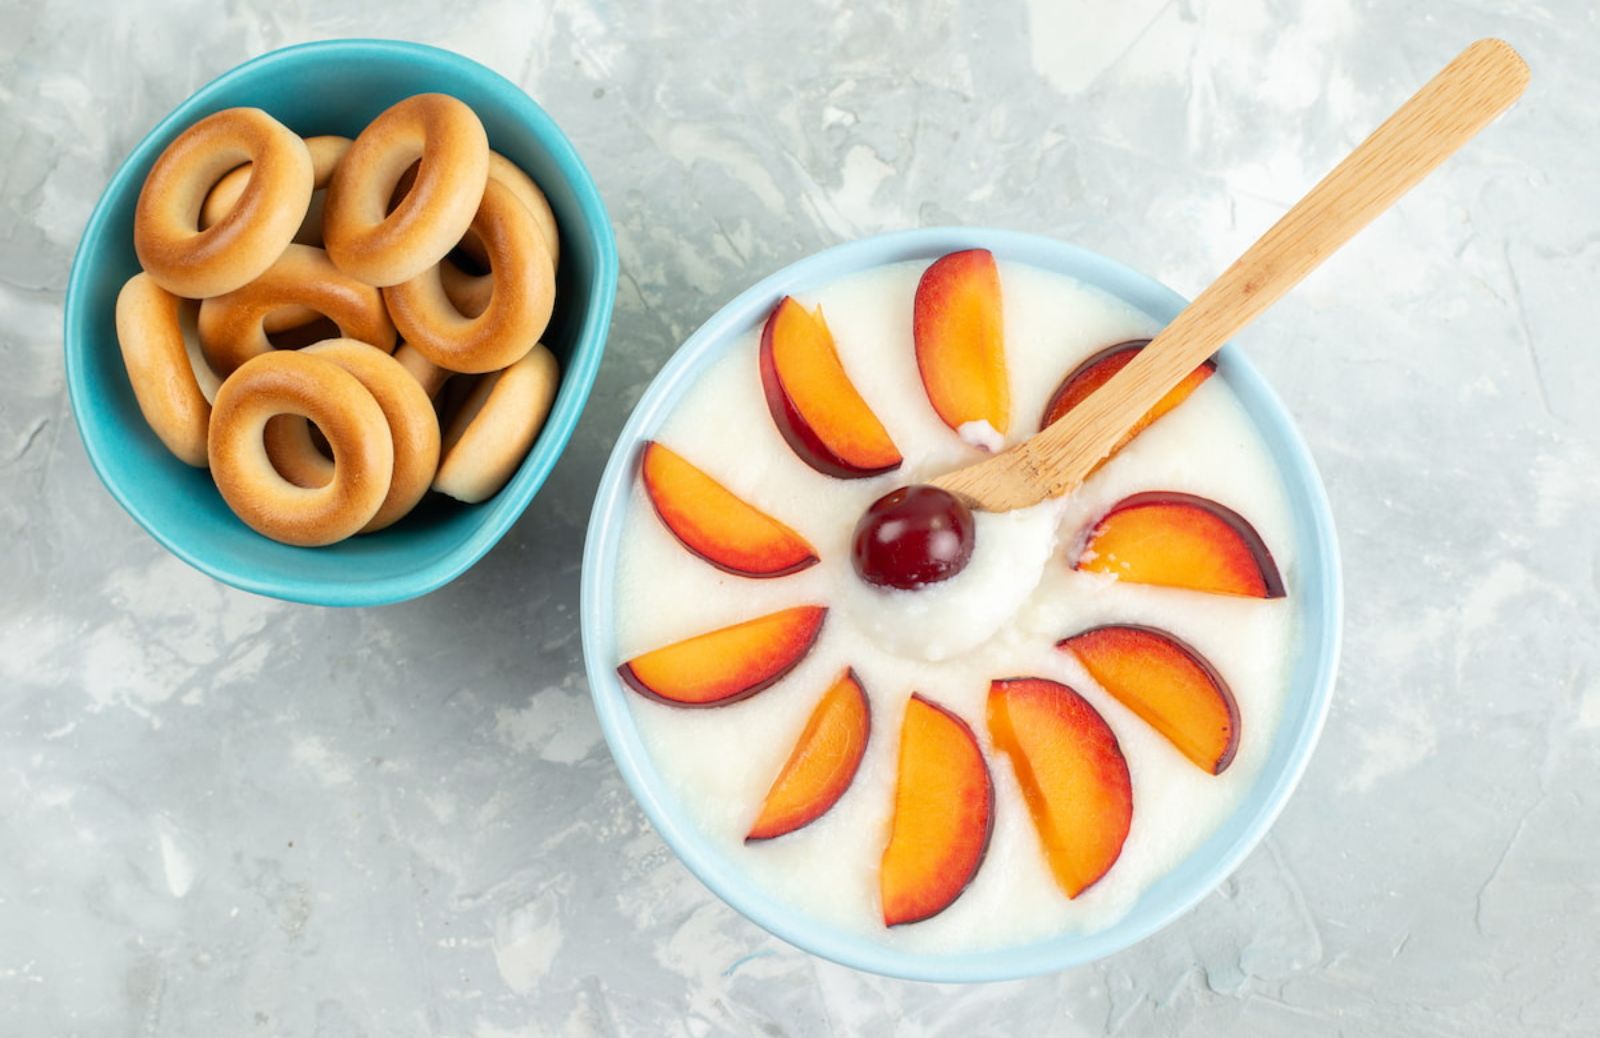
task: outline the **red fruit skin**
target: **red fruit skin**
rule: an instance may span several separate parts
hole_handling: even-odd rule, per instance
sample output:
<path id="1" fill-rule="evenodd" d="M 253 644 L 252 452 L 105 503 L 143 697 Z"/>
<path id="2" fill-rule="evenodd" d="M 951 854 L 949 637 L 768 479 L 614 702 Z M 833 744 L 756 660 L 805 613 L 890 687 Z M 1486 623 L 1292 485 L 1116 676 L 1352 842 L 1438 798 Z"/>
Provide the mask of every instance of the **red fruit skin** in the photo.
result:
<path id="1" fill-rule="evenodd" d="M 1245 545 L 1259 568 L 1265 589 L 1262 597 L 1269 599 L 1286 597 L 1286 587 L 1271 553 L 1264 541 L 1251 524 L 1235 511 L 1207 498 L 1175 491 L 1150 491 L 1135 494 L 1121 500 L 1091 527 L 1090 534 L 1113 515 L 1124 510 L 1147 505 L 1184 505 L 1210 512 L 1234 531 Z M 1073 565 L 1078 569 L 1081 562 Z"/>
<path id="2" fill-rule="evenodd" d="M 698 702 L 675 699 L 660 695 L 637 676 L 629 662 L 624 662 L 617 669 L 620 678 L 626 686 L 648 699 L 669 706 L 688 709 L 706 709 L 722 707 L 741 702 L 765 690 L 783 679 L 808 656 L 820 635 L 828 610 L 821 608 L 811 632 L 801 648 L 796 651 L 794 658 L 779 670 L 764 679 L 733 694 L 714 700 Z"/>
<path id="3" fill-rule="evenodd" d="M 772 341 L 779 309 L 788 296 L 774 308 L 763 328 L 758 363 L 764 394 L 776 427 L 796 455 L 819 472 L 842 479 L 868 478 L 898 469 L 904 459 L 881 467 L 861 468 L 838 456 L 820 438 L 794 405 L 784 388 L 776 366 Z"/>
<path id="4" fill-rule="evenodd" d="M 871 504 L 857 524 L 852 544 L 852 562 L 859 577 L 870 584 L 910 591 L 954 577 L 969 563 L 975 541 L 975 521 L 970 508 L 952 494 L 932 486 L 916 485 L 896 489 Z"/>
<path id="5" fill-rule="evenodd" d="M 784 567 L 757 570 L 739 567 L 713 555 L 684 535 L 677 527 L 648 479 L 646 460 L 652 450 L 660 447 L 655 441 L 647 440 L 642 443 L 636 465 L 639 478 L 645 489 L 653 509 L 666 528 L 687 551 L 719 570 L 737 576 L 759 579 L 769 579 L 795 574 L 821 561 L 813 551 Z"/>
<path id="6" fill-rule="evenodd" d="M 1186 656 L 1211 682 L 1225 708 L 1232 737 L 1225 750 L 1212 765 L 1212 774 L 1221 775 L 1234 759 L 1238 749 L 1241 719 L 1237 701 L 1229 685 L 1208 659 L 1191 645 L 1169 632 L 1152 626 L 1136 624 L 1104 624 L 1086 629 L 1073 636 L 1059 640 L 1056 648 L 1074 652 L 1074 641 L 1108 631 L 1125 630 L 1149 634 L 1169 643 Z"/>
<path id="7" fill-rule="evenodd" d="M 810 811 L 795 823 L 780 830 L 764 831 L 753 830 L 745 838 L 745 844 L 756 844 L 798 831 L 813 823 L 827 813 L 850 789 L 872 738 L 873 726 L 871 705 L 859 676 L 852 667 L 847 669 L 846 678 L 854 687 L 856 693 L 860 698 L 863 722 L 862 745 L 846 775 L 831 794 L 814 802 Z"/>
<path id="8" fill-rule="evenodd" d="M 955 903 L 974 880 L 986 858 L 993 834 L 995 806 L 994 783 L 987 759 L 980 749 L 979 756 L 983 766 L 986 785 L 987 801 L 985 812 L 985 828 L 970 870 L 947 900 L 933 909 L 913 917 L 896 918 L 892 921 L 886 920 L 886 925 L 892 927 L 917 923 L 938 915 Z M 948 709 L 918 693 L 913 693 L 911 698 L 939 712 L 960 727 L 972 741 L 974 748 L 979 746 L 970 724 Z"/>

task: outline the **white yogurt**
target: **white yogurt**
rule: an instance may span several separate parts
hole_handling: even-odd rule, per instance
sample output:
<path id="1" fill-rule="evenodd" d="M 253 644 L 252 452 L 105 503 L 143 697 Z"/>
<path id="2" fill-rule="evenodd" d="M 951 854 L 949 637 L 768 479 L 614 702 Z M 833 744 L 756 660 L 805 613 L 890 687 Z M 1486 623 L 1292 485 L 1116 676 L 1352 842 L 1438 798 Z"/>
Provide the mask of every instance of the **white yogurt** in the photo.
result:
<path id="1" fill-rule="evenodd" d="M 976 512 L 972 554 L 966 566 L 953 577 L 915 590 L 879 589 L 857 579 L 846 579 L 837 584 L 837 603 L 866 637 L 882 648 L 907 657 L 938 661 L 972 650 L 999 632 L 1024 606 L 1039 584 L 1055 553 L 1062 502 L 1056 501 L 1004 514 Z"/>
<path id="2" fill-rule="evenodd" d="M 815 648 L 786 679 L 744 702 L 707 710 L 679 709 L 629 694 L 635 721 L 662 775 L 707 835 L 776 897 L 820 919 L 911 951 L 949 952 L 1018 944 L 1060 932 L 1102 929 L 1127 912 L 1141 892 L 1207 838 L 1234 808 L 1265 760 L 1285 692 L 1296 624 L 1296 570 L 1287 501 L 1266 450 L 1233 395 L 1215 378 L 1137 438 L 1068 499 L 1008 515 L 979 515 L 972 561 L 956 578 L 920 591 L 886 592 L 866 588 L 850 566 L 850 536 L 865 507 L 891 489 L 979 460 L 995 445 L 990 430 L 951 431 L 935 414 L 921 386 L 912 346 L 912 299 L 925 263 L 902 263 L 852 277 L 798 299 L 808 307 L 821 303 L 847 371 L 906 459 L 900 470 L 872 479 L 840 480 L 814 472 L 788 449 L 767 412 L 757 367 L 756 332 L 703 375 L 656 437 L 812 542 L 822 562 L 789 578 L 754 580 L 725 574 L 690 554 L 664 529 L 638 487 L 626 521 L 616 590 L 618 647 L 623 658 L 789 605 L 817 602 L 832 607 Z M 983 719 L 989 681 L 1021 675 L 1062 680 L 1094 703 L 1112 728 L 1128 761 L 1135 799 L 1131 830 L 1120 857 L 1105 878 L 1071 901 L 1055 885 L 1007 758 L 993 751 Z M 947 910 L 924 922 L 888 930 L 881 923 L 876 874 L 888 830 L 901 714 L 913 690 L 965 717 L 988 757 L 996 791 L 994 830 L 986 858 L 970 887 Z M 1287 600 L 1248 600 L 1121 583 L 1109 576 L 1074 572 L 1069 563 L 1086 527 L 1121 497 L 1146 490 L 1176 490 L 1213 498 L 1246 516 L 1268 544 L 1290 590 Z M 1098 686 L 1056 640 L 1111 621 L 1162 627 L 1199 650 L 1222 672 L 1240 707 L 1240 745 L 1224 775 L 1208 776 Z M 1013 412 L 1007 444 L 1031 435 L 1060 377 L 1107 344 L 1153 335 L 1158 323 L 1120 301 L 1065 277 L 1017 264 L 1000 263 Z M 742 840 L 809 713 L 830 680 L 847 665 L 855 667 L 872 702 L 872 736 L 852 787 L 826 815 L 795 833 L 747 847 Z"/>

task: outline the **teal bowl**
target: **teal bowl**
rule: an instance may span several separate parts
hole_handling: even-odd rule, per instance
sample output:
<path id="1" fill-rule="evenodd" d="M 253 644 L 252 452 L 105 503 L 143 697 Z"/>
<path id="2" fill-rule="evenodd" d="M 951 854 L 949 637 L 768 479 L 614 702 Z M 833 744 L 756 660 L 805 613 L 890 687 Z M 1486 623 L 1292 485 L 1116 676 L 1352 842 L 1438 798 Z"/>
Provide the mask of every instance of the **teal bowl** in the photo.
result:
<path id="1" fill-rule="evenodd" d="M 1230 344 L 1218 353 L 1218 372 L 1240 401 L 1264 441 L 1287 492 L 1299 571 L 1294 593 L 1301 603 L 1297 647 L 1281 719 L 1263 767 L 1238 807 L 1202 845 L 1146 890 L 1129 913 L 1108 928 L 982 951 L 935 955 L 901 950 L 814 918 L 772 897 L 700 832 L 687 808 L 671 794 L 643 742 L 615 667 L 619 661 L 612 618 L 620 538 L 642 441 L 653 436 L 700 375 L 761 324 L 782 295 L 801 295 L 844 277 L 890 263 L 915 259 L 927 261 L 960 249 L 987 248 L 999 258 L 1062 273 L 1117 296 L 1163 323 L 1173 320 L 1187 302 L 1162 284 L 1092 252 L 1036 235 L 982 229 L 934 228 L 883 235 L 834 247 L 782 269 L 737 297 L 692 335 L 652 382 L 620 434 L 598 488 L 583 559 L 581 620 L 587 673 L 599 720 L 621 773 L 657 831 L 689 869 L 718 896 L 763 928 L 800 948 L 848 966 L 907 979 L 956 983 L 1011 979 L 1060 970 L 1104 957 L 1139 941 L 1182 915 L 1226 878 L 1261 840 L 1287 801 L 1309 761 L 1327 712 L 1335 679 L 1341 634 L 1342 598 L 1338 551 L 1329 504 L 1313 461 L 1285 408 L 1243 354 Z"/>
<path id="2" fill-rule="evenodd" d="M 117 170 L 92 214 L 77 250 L 68 285 L 64 325 L 67 383 L 74 417 L 93 467 L 111 494 L 157 541 L 192 566 L 237 588 L 290 601 L 345 606 L 393 603 L 425 594 L 458 577 L 502 537 L 531 502 L 572 436 L 600 365 L 614 304 L 618 264 L 612 229 L 597 187 L 568 139 L 541 107 L 513 83 L 467 58 L 429 46 L 381 40 L 335 40 L 285 48 L 247 62 L 202 87 L 148 133 Z M 230 512 L 205 470 L 190 468 L 168 453 L 141 417 L 114 335 L 114 302 L 123 283 L 140 269 L 132 245 L 132 218 L 140 187 L 157 156 L 182 130 L 208 114 L 238 105 L 262 108 L 302 135 L 337 134 L 354 137 L 379 112 L 407 96 L 423 92 L 446 92 L 468 103 L 484 122 L 491 146 L 525 169 L 544 189 L 561 227 L 561 258 L 555 315 L 544 340 L 563 368 L 559 392 L 538 441 L 506 487 L 487 502 L 468 506 L 431 494 L 414 513 L 388 530 L 315 549 L 286 546 L 252 532 Z"/>

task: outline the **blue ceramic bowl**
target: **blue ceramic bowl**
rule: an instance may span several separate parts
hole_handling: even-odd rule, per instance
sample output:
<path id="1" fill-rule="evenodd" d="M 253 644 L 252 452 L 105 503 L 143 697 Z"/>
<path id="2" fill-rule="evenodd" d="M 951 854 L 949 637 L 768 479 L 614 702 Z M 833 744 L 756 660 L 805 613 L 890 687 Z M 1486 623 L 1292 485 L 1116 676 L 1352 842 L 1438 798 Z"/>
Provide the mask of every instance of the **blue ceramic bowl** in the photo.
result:
<path id="1" fill-rule="evenodd" d="M 467 58 L 428 46 L 379 40 L 338 40 L 274 50 L 234 69 L 200 89 L 146 135 L 117 171 L 96 207 L 80 242 L 68 285 L 64 329 L 68 391 L 78 428 L 94 468 L 114 497 L 159 543 L 196 568 L 235 587 L 284 599 L 324 605 L 375 605 L 405 600 L 432 591 L 464 572 L 510 528 L 544 482 L 575 429 L 600 363 L 614 304 L 618 264 L 611 226 L 595 185 L 568 139 L 538 104 L 511 82 Z M 259 106 L 302 135 L 356 135 L 372 118 L 397 101 L 420 92 L 448 92 L 469 104 L 484 122 L 492 146 L 526 170 L 544 189 L 560 224 L 562 241 L 556 312 L 544 340 L 562 364 L 563 378 L 554 406 L 534 447 L 508 485 L 489 501 L 469 507 L 432 494 L 411 516 L 385 531 L 314 550 L 283 545 L 254 533 L 228 510 L 206 471 L 188 467 L 169 454 L 142 419 L 114 336 L 114 301 L 123 283 L 139 269 L 132 242 L 132 215 L 141 185 L 158 155 L 183 129 L 212 112 L 235 106 Z"/>
<path id="2" fill-rule="evenodd" d="M 805 293 L 840 278 L 885 264 L 914 259 L 929 261 L 951 251 L 982 246 L 999 257 L 1062 273 L 1109 292 L 1165 323 L 1177 315 L 1187 302 L 1165 286 L 1099 255 L 1043 237 L 995 230 L 940 228 L 888 234 L 828 249 L 771 275 L 729 303 L 690 338 L 653 381 L 621 433 L 601 481 L 590 524 L 583 567 L 581 620 L 588 677 L 602 727 L 622 774 L 659 833 L 695 875 L 728 903 L 768 931 L 810 952 L 852 967 L 909 979 L 960 982 L 1008 979 L 1055 971 L 1103 957 L 1145 938 L 1187 911 L 1233 871 L 1264 835 L 1294 789 L 1308 761 L 1325 718 L 1334 681 L 1341 633 L 1342 597 L 1337 547 L 1328 503 L 1313 461 L 1285 409 L 1246 358 L 1231 345 L 1218 353 L 1218 373 L 1239 398 L 1265 441 L 1289 495 L 1299 572 L 1294 590 L 1303 619 L 1289 692 L 1270 754 L 1246 798 L 1213 836 L 1143 894 L 1131 912 L 1107 929 L 982 952 L 934 956 L 898 950 L 817 920 L 777 901 L 727 858 L 699 831 L 686 808 L 672 797 L 641 740 L 615 669 L 618 660 L 613 627 L 613 590 L 624 517 L 641 441 L 654 435 L 698 377 L 762 322 L 782 295 Z"/>

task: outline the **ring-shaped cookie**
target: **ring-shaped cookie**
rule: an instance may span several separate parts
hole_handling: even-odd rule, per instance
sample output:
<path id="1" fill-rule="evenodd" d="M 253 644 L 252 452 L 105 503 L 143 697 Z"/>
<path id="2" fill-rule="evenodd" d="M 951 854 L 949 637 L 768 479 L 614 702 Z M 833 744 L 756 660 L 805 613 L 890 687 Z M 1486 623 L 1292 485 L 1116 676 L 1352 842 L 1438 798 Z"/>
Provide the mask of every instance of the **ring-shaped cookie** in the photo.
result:
<path id="1" fill-rule="evenodd" d="M 161 287 L 182 298 L 207 298 L 233 291 L 261 275 L 289 244 L 307 212 L 314 182 L 312 158 L 301 138 L 262 110 L 236 107 L 205 117 L 178 136 L 157 159 L 143 185 L 134 211 L 134 246 L 142 267 Z M 199 217 L 206 195 L 227 172 L 247 161 L 255 168 L 231 212 L 204 231 L 199 229 Z"/>
<path id="2" fill-rule="evenodd" d="M 446 296 L 456 311 L 468 318 L 474 318 L 480 315 L 487 309 L 493 293 L 494 275 L 492 271 L 481 275 L 475 275 L 465 272 L 452 258 L 448 257 L 439 264 L 441 284 Z"/>
<path id="3" fill-rule="evenodd" d="M 558 364 L 549 350 L 541 343 L 507 369 L 480 377 L 445 428 L 438 470 L 433 482 L 433 489 L 463 502 L 474 503 L 488 499 L 506 484 L 528 453 L 549 412 L 559 384 Z"/>
<path id="4" fill-rule="evenodd" d="M 339 161 L 352 142 L 349 138 L 335 135 L 325 135 L 303 138 L 313 162 L 313 191 L 306 214 L 293 238 L 294 243 L 322 247 L 322 217 L 327 185 Z M 218 222 L 233 209 L 249 180 L 253 165 L 247 164 L 236 168 L 219 180 L 206 197 L 200 215 L 200 227 L 204 229 Z M 292 306 L 268 314 L 264 320 L 264 328 L 269 334 L 300 327 L 316 319 L 317 312 L 306 307 Z"/>
<path id="5" fill-rule="evenodd" d="M 160 287 L 147 273 L 139 273 L 129 280 L 118 293 L 115 309 L 117 337 L 132 388 L 143 416 L 162 443 L 178 458 L 193 467 L 207 466 L 207 434 L 211 409 L 194 373 L 185 344 L 180 317 L 183 300 Z"/>
<path id="6" fill-rule="evenodd" d="M 347 275 L 334 266 L 323 251 L 310 246 L 290 244 L 273 265 L 256 280 L 228 294 L 205 300 L 200 307 L 198 329 L 202 350 L 213 371 L 225 378 L 250 358 L 273 350 L 265 325 L 267 316 L 289 305 L 302 305 L 333 320 L 342 337 L 355 339 L 391 353 L 397 338 L 379 290 Z"/>
<path id="7" fill-rule="evenodd" d="M 210 368 L 199 342 L 198 325 L 199 301 L 179 299 L 179 323 L 190 369 L 195 378 L 200 392 L 209 406 L 213 402 L 222 382 L 221 378 Z"/>
<path id="8" fill-rule="evenodd" d="M 350 275 L 376 287 L 399 284 L 436 265 L 465 234 L 481 199 L 488 176 L 489 152 L 486 133 L 477 116 L 461 101 L 443 94 L 421 94 L 403 100 L 376 117 L 357 137 L 335 171 L 327 191 L 323 225 L 326 247 L 335 264 Z M 402 175 L 420 159 L 414 186 L 391 212 L 388 205 Z"/>
<path id="9" fill-rule="evenodd" d="M 441 280 L 441 265 L 436 263 L 408 282 L 384 289 L 384 300 L 402 338 L 435 364 L 456 372 L 483 373 L 503 369 L 527 354 L 548 326 L 554 299 L 554 271 L 531 214 L 507 187 L 489 180 L 471 227 L 481 237 L 489 253 L 493 286 L 487 308 L 474 318 L 463 315 L 451 302 Z"/>
<path id="10" fill-rule="evenodd" d="M 390 488 L 376 515 L 358 532 L 367 533 L 385 528 L 407 514 L 427 492 L 438 466 L 441 438 L 438 420 L 429 397 L 417 380 L 392 356 L 352 339 L 331 339 L 303 348 L 300 353 L 328 360 L 355 376 L 375 399 L 384 414 L 392 439 L 394 459 Z M 308 421 L 281 415 L 267 424 L 264 437 L 266 452 L 275 469 L 288 481 L 302 487 L 321 487 L 333 477 L 335 465 L 313 444 Z"/>
<path id="11" fill-rule="evenodd" d="M 320 135 L 303 139 L 313 163 L 313 193 L 306 213 L 292 240 L 297 243 L 322 246 L 322 214 L 326 189 L 339 162 L 352 143 L 349 138 L 335 135 Z M 251 177 L 253 165 L 248 163 L 235 168 L 220 179 L 206 196 L 201 210 L 199 226 L 204 229 L 220 221 L 235 207 Z"/>
<path id="12" fill-rule="evenodd" d="M 489 177 L 500 182 L 513 191 L 532 215 L 551 256 L 553 270 L 559 270 L 559 234 L 555 216 L 546 196 L 538 186 L 521 168 L 498 152 L 490 152 Z M 481 265 L 487 265 L 487 254 L 480 240 L 469 230 L 457 247 Z"/>
<path id="13" fill-rule="evenodd" d="M 393 443 L 382 407 L 356 377 L 329 360 L 294 351 L 278 351 L 251 358 L 225 381 L 213 406 L 208 438 L 211 472 L 226 503 L 249 527 L 272 539 L 299 547 L 332 544 L 357 532 L 374 518 L 389 492 L 394 462 Z M 324 487 L 299 488 L 282 477 L 274 467 L 263 444 L 267 420 L 282 414 L 299 415 L 315 423 L 331 445 L 334 461 L 333 477 Z"/>
<path id="14" fill-rule="evenodd" d="M 393 355 L 395 359 L 421 386 L 430 399 L 434 398 L 455 373 L 435 365 L 409 344 L 401 344 Z"/>

